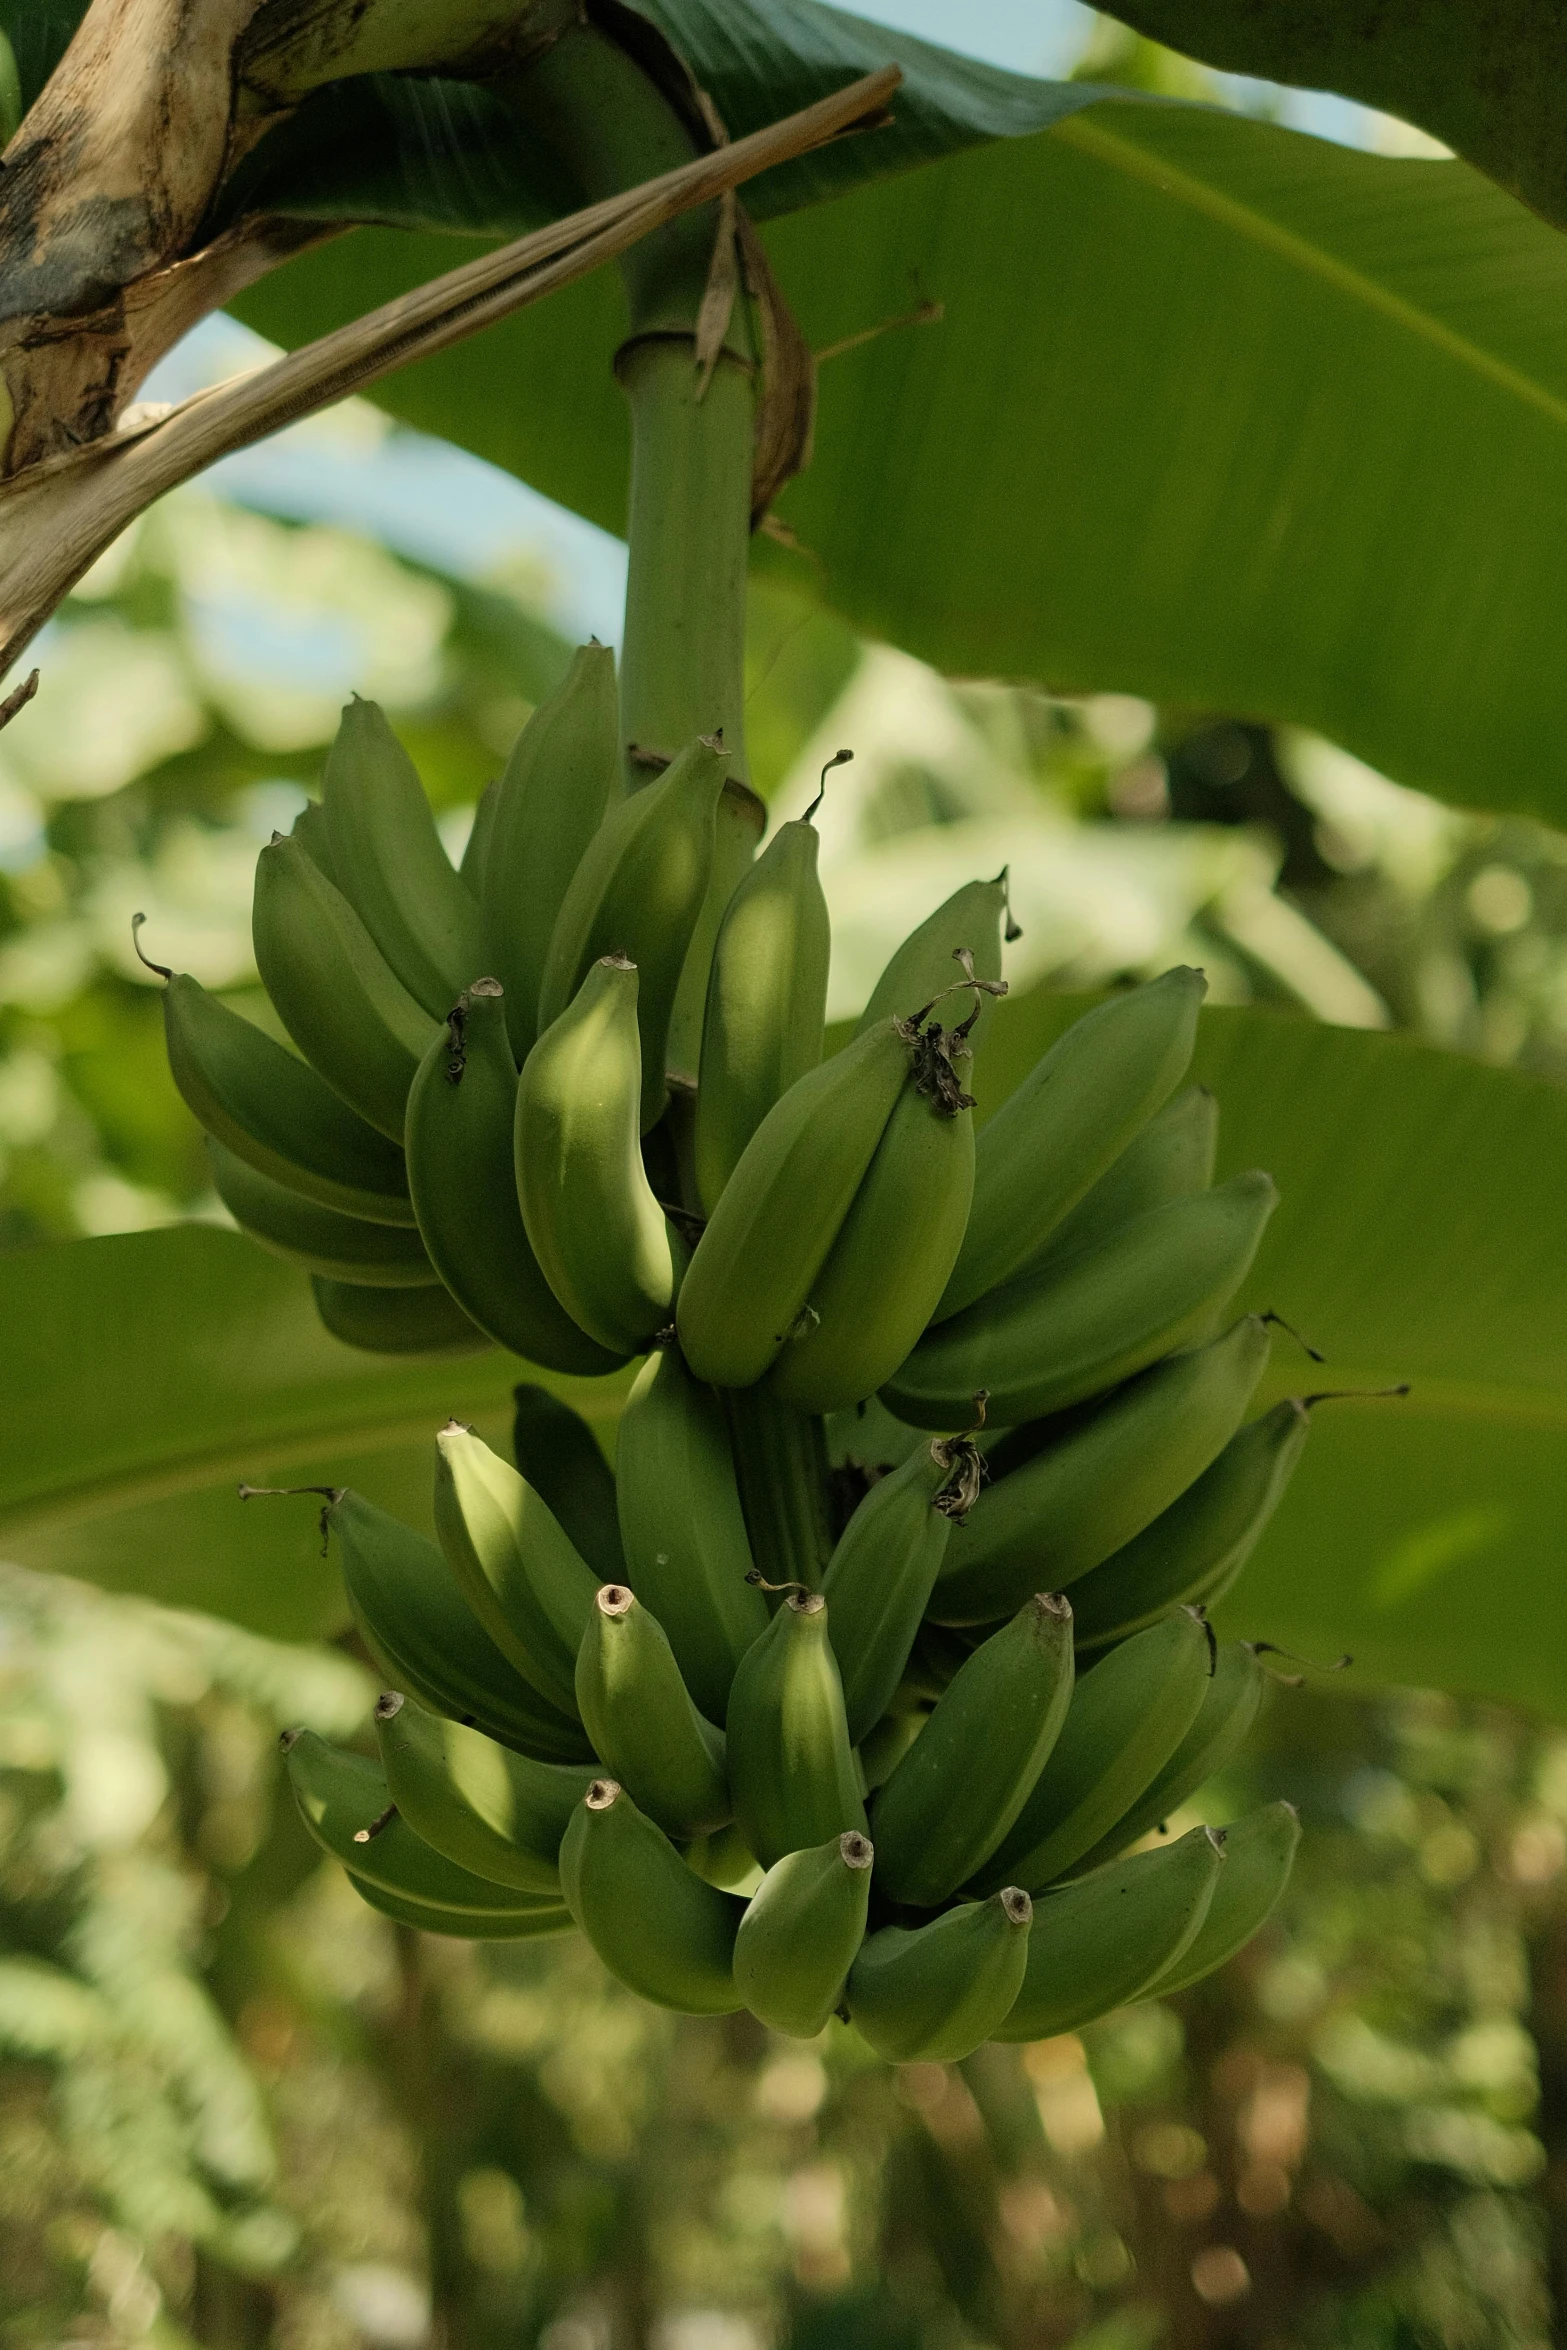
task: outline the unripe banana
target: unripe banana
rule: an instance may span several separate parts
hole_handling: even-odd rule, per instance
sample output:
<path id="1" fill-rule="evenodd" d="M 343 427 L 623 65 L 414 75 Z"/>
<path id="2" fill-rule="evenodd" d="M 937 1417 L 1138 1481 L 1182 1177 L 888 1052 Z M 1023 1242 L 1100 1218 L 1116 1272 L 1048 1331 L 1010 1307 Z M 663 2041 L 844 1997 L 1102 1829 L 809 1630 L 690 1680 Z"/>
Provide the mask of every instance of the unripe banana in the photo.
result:
<path id="1" fill-rule="evenodd" d="M 846 1727 L 842 1690 L 828 1635 L 828 1607 L 819 1593 L 791 1594 L 738 1664 L 727 1711 L 728 1771 L 736 1824 L 752 1853 L 767 1869 L 790 1851 L 820 1844 L 852 1828 L 864 1833 L 866 1822 L 855 1762 Z"/>
<path id="2" fill-rule="evenodd" d="M 637 1019 L 639 975 L 634 963 L 611 955 L 592 965 L 569 1007 L 545 1029 L 525 1065 L 517 1091 L 514 1138 L 516 1184 L 528 1241 L 558 1299 L 584 1330 L 618 1357 L 640 1351 L 669 1320 L 674 1290 L 674 1262 L 666 1220 L 644 1174 L 637 1123 L 642 1068 Z"/>
<path id="3" fill-rule="evenodd" d="M 460 996 L 419 1067 L 408 1096 L 404 1137 L 410 1188 L 429 1255 L 451 1295 L 488 1336 L 524 1358 L 559 1372 L 592 1377 L 616 1368 L 625 1356 L 601 1347 L 581 1329 L 555 1295 L 530 1246 L 518 1198 L 513 1158 L 517 1081 L 499 982 L 481 977 Z"/>
<path id="4" fill-rule="evenodd" d="M 637 1377 L 618 1424 L 616 1483 L 625 1579 L 654 1613 L 669 1639 L 685 1682 L 704 1717 L 715 1723 L 725 1719 L 736 1666 L 770 1623 L 763 1594 L 748 1581 L 753 1565 L 724 1416 L 716 1397 L 691 1376 L 677 1348 L 671 1346 L 653 1355 Z"/>
<path id="5" fill-rule="evenodd" d="M 1197 1010 L 1207 985 L 1200 971 L 1180 968 L 1099 1006 L 1074 1024 L 1045 1055 L 985 1127 L 977 1152 L 974 1200 L 968 1234 L 938 1311 L 945 1320 L 995 1288 L 1023 1266 L 1180 1083 L 1194 1048 Z"/>
<path id="6" fill-rule="evenodd" d="M 751 1136 L 777 1100 L 821 1060 L 830 945 L 830 921 L 817 873 L 819 839 L 809 820 L 784 825 L 736 889 L 719 930 L 708 981 L 695 1121 L 695 1168 L 702 1209 L 710 1214 Z"/>
<path id="7" fill-rule="evenodd" d="M 513 1451 L 517 1469 L 548 1506 L 574 1548 L 600 1581 L 625 1580 L 625 1566 L 618 1522 L 615 1478 L 589 1424 L 567 1403 L 543 1387 L 523 1383 L 514 1389 Z"/>
<path id="8" fill-rule="evenodd" d="M 478 909 L 445 853 L 419 774 L 376 703 L 355 697 L 345 708 L 324 772 L 321 803 L 331 855 L 331 876 L 351 904 L 390 970 L 427 1014 L 439 1020 L 483 966 Z"/>
<path id="9" fill-rule="evenodd" d="M 667 1034 L 681 970 L 702 906 L 713 858 L 715 816 L 726 773 L 721 742 L 701 737 L 679 754 L 658 781 L 612 808 L 587 846 L 565 894 L 550 942 L 540 991 L 539 1027 L 546 1031 L 573 1003 L 594 965 L 605 956 L 628 958 L 642 974 L 636 1009 L 641 1038 L 641 1130 L 655 1124 L 664 1107 Z"/>
<path id="10" fill-rule="evenodd" d="M 401 1143 L 407 1094 L 419 1063 L 437 1031 L 434 1022 L 394 976 L 350 902 L 318 868 L 298 841 L 276 835 L 257 860 L 252 927 L 256 963 L 267 992 L 295 1044 L 339 1096 L 391 1140 Z"/>
<path id="11" fill-rule="evenodd" d="M 483 964 L 503 981 L 512 1050 L 520 1066 L 542 1026 L 538 1001 L 552 933 L 569 885 L 622 786 L 614 654 L 595 641 L 577 650 L 560 685 L 541 702 L 518 737 L 499 782 L 490 788 L 489 836 L 482 853 Z"/>
<path id="12" fill-rule="evenodd" d="M 902 1676 L 952 1533 L 953 1518 L 935 1504 L 952 1477 L 950 1454 L 937 1443 L 922 1443 L 902 1466 L 877 1482 L 858 1505 L 833 1550 L 821 1584 L 830 1609 L 834 1651 L 838 1661 L 850 1739 L 857 1747 L 885 1714 Z"/>
<path id="13" fill-rule="evenodd" d="M 341 883 L 334 866 L 325 812 L 319 801 L 309 801 L 300 812 L 290 829 L 290 836 L 298 841 L 322 873 L 341 888 Z"/>
<path id="14" fill-rule="evenodd" d="M 941 1696 L 921 1733 L 875 1798 L 870 1821 L 877 1846 L 877 1888 L 895 1901 L 929 1908 L 939 1904 L 983 1867 L 1017 1821 L 1068 1720 L 1074 1683 L 1070 1607 L 1060 1594 L 1041 1594 L 1027 1601 L 1014 1618 L 974 1651 Z"/>
<path id="15" fill-rule="evenodd" d="M 732 1823 L 706 1836 L 693 1839 L 683 1846 L 684 1863 L 706 1882 L 747 1898 L 760 1886 L 763 1873 Z"/>
<path id="16" fill-rule="evenodd" d="M 866 1938 L 850 1972 L 846 1997 L 853 2024 L 875 2052 L 892 2062 L 958 2062 L 993 2035 L 1015 2005 L 1025 1977 L 1033 1904 L 1022 1889 L 1009 1886 L 990 1899 L 958 1905 L 917 1928 L 884 1927 Z"/>
<path id="17" fill-rule="evenodd" d="M 1218 1141 L 1218 1104 L 1207 1087 L 1192 1084 L 1173 1097 L 1133 1138 L 1103 1176 L 1050 1234 L 1035 1257 L 1017 1269 L 1020 1276 L 1047 1257 L 1059 1261 L 1100 1241 L 1149 1210 L 1211 1188 Z"/>
<path id="18" fill-rule="evenodd" d="M 389 1795 L 410 1827 L 437 1852 L 482 1878 L 538 1896 L 559 1898 L 558 1853 L 569 1820 L 595 1775 L 595 1764 L 548 1764 L 508 1749 L 474 1729 L 427 1711 L 397 1692 L 386 1692 L 376 1701 L 375 1724 Z"/>
<path id="19" fill-rule="evenodd" d="M 988 1390 L 988 1420 L 1001 1427 L 1065 1409 L 1128 1379 L 1154 1362 L 1206 1338 L 1250 1268 L 1277 1195 L 1269 1176 L 1252 1171 L 1207 1192 L 1149 1211 L 1098 1245 L 1060 1264 L 1048 1261 L 1031 1276 L 1007 1285 L 928 1333 L 882 1392 L 891 1410 L 918 1426 L 962 1426 L 978 1388 Z"/>
<path id="20" fill-rule="evenodd" d="M 1162 1770 L 1193 1724 L 1209 1684 L 1212 1634 L 1196 1611 L 1178 1610 L 1106 1656 L 1079 1680 L 1055 1745 L 1008 1834 L 975 1879 L 975 1891 L 1016 1880 L 1038 1891 L 1060 1877 L 1105 1837 Z"/>
<path id="21" fill-rule="evenodd" d="M 475 808 L 474 818 L 458 869 L 460 878 L 472 896 L 482 904 L 485 863 L 495 821 L 499 783 L 498 777 L 486 785 Z M 482 958 L 488 962 L 495 959 L 487 955 Z"/>
<path id="22" fill-rule="evenodd" d="M 273 1180 L 209 1135 L 205 1145 L 216 1189 L 240 1228 L 277 1256 L 336 1281 L 386 1287 L 430 1286 L 440 1280 L 417 1231 L 350 1215 Z"/>
<path id="23" fill-rule="evenodd" d="M 1222 1965 L 1251 1939 L 1280 1900 L 1288 1882 L 1300 1834 L 1298 1816 L 1286 1801 L 1256 1809 L 1222 1831 L 1226 1861 L 1205 1917 L 1196 1935 L 1162 1973 L 1145 1986 L 1144 1996 L 1167 1997 L 1181 1991 Z"/>
<path id="24" fill-rule="evenodd" d="M 579 1556 L 545 1503 L 520 1475 L 463 1423 L 452 1421 L 436 1438 L 434 1512 L 437 1535 L 452 1577 L 491 1640 L 528 1683 L 567 1718 L 576 1718 L 575 1660 L 592 1615 L 598 1580 Z"/>
<path id="25" fill-rule="evenodd" d="M 704 899 L 685 956 L 671 1014 L 666 1043 L 666 1067 L 673 1089 L 694 1091 L 700 1066 L 703 1025 L 713 956 L 727 906 L 751 868 L 768 824 L 767 804 L 733 772 L 727 778 L 715 812 L 713 857 Z"/>
<path id="26" fill-rule="evenodd" d="M 317 1313 L 325 1328 L 342 1343 L 363 1351 L 392 1355 L 452 1355 L 487 1351 L 491 1343 L 440 1283 L 408 1288 L 371 1287 L 312 1274 L 311 1281 Z"/>
<path id="27" fill-rule="evenodd" d="M 440 1905 L 398 1895 L 369 1883 L 350 1869 L 346 1872 L 355 1891 L 366 1904 L 398 1924 L 419 1931 L 457 1939 L 478 1940 L 534 1940 L 573 1932 L 575 1924 L 563 1902 L 541 1904 L 535 1908 L 478 1915 L 448 1910 Z"/>
<path id="28" fill-rule="evenodd" d="M 1168 1847 L 1112 1862 L 1036 1898 L 1026 1971 L 1016 2004 L 992 2036 L 1001 2041 L 1031 2041 L 1070 2032 L 1146 1994 L 1163 1971 L 1178 1964 L 1199 1934 L 1227 1872 L 1222 1837 L 1200 1826 Z"/>
<path id="29" fill-rule="evenodd" d="M 187 1105 L 205 1129 L 250 1166 L 288 1188 L 342 1212 L 409 1229 L 416 1225 L 401 1149 L 356 1114 L 311 1067 L 186 975 L 170 973 L 164 993 L 165 1035 L 171 1074 Z"/>
<path id="30" fill-rule="evenodd" d="M 1089 1414 L 1017 1429 L 987 1456 L 991 1474 L 950 1549 L 929 1606 L 934 1622 L 951 1625 L 991 1623 L 1019 1603 L 1034 1581 L 1069 1588 L 1160 1516 L 1213 1462 L 1236 1431 L 1269 1356 L 1268 1328 L 1259 1318 L 1249 1316 L 1209 1346 L 1164 1360 L 1118 1389 Z"/>
<path id="31" fill-rule="evenodd" d="M 772 1107 L 748 1143 L 703 1232 L 681 1286 L 677 1315 L 681 1346 L 695 1375 L 718 1386 L 747 1387 L 764 1377 L 804 1309 L 911 1073 L 912 1047 L 898 1024 L 887 1020 L 801 1079 Z"/>
<path id="32" fill-rule="evenodd" d="M 933 1705 L 948 1688 L 960 1668 L 988 1634 L 978 1630 L 969 1632 L 935 1626 L 927 1618 L 915 1640 L 895 1704 Z"/>
<path id="33" fill-rule="evenodd" d="M 904 1088 L 824 1264 L 810 1285 L 808 1304 L 772 1367 L 769 1384 L 780 1399 L 809 1414 L 821 1415 L 845 1408 L 871 1395 L 898 1370 L 924 1331 L 962 1244 L 973 1188 L 975 1158 L 970 1097 L 955 1090 L 925 1092 L 919 1074 Z"/>
<path id="34" fill-rule="evenodd" d="M 931 1711 L 927 1705 L 911 1703 L 905 1706 L 901 1701 L 898 1709 L 885 1713 L 875 1727 L 856 1749 L 867 1800 L 892 1775 L 929 1720 Z"/>
<path id="35" fill-rule="evenodd" d="M 362 1882 L 403 1900 L 432 1905 L 454 1916 L 482 1921 L 479 1930 L 507 1931 L 511 1921 L 557 1912 L 560 1902 L 548 1896 L 534 1897 L 484 1879 L 457 1865 L 423 1841 L 392 1805 L 385 1776 L 376 1762 L 334 1749 L 309 1730 L 285 1731 L 282 1742 L 291 1785 L 305 1825 L 318 1844 Z"/>
<path id="36" fill-rule="evenodd" d="M 1139 1534 L 1079 1582 L 1073 1591 L 1079 1649 L 1103 1646 L 1136 1632 L 1174 1603 L 1213 1605 L 1234 1582 L 1271 1517 L 1296 1467 L 1309 1430 L 1308 1410 L 1302 1399 L 1287 1399 L 1236 1433 L 1208 1469 Z"/>
<path id="37" fill-rule="evenodd" d="M 1200 1706 L 1190 1729 L 1153 1781 L 1108 1834 L 1073 1867 L 1076 1874 L 1128 1851 L 1148 1832 L 1161 1825 L 1234 1758 L 1254 1724 L 1263 1693 L 1265 1676 L 1253 1645 L 1235 1641 L 1220 1648 Z"/>
<path id="38" fill-rule="evenodd" d="M 428 1709 L 478 1729 L 507 1746 L 545 1761 L 568 1763 L 590 1759 L 591 1750 L 579 1724 L 542 1700 L 502 1655 L 471 1610 L 433 1543 L 348 1489 L 333 1496 L 322 1521 L 339 1535 L 345 1589 L 355 1623 L 390 1684 L 407 1692 Z"/>
<path id="39" fill-rule="evenodd" d="M 664 1834 L 612 1779 L 598 1778 L 574 1813 L 559 1855 L 562 1885 L 571 1913 L 606 1966 L 629 1987 L 651 2002 L 691 2014 L 723 2014 L 743 2005 L 731 1968 L 735 1938 L 744 1903 L 700 1879 L 684 1862 Z"/>
<path id="40" fill-rule="evenodd" d="M 992 881 L 974 881 L 960 888 L 906 938 L 884 969 L 856 1026 L 857 1035 L 886 1018 L 903 1018 L 951 985 L 956 957 L 965 950 L 972 955 L 975 976 L 980 982 L 998 983 L 1001 977 L 1003 925 L 1009 926 L 1009 935 L 1020 935 L 1010 925 L 1006 871 Z M 983 997 L 973 1034 L 976 1041 L 988 1016 L 988 997 Z"/>
<path id="41" fill-rule="evenodd" d="M 687 1690 L 668 1639 L 658 1621 L 624 1584 L 601 1585 L 575 1665 L 577 1706 L 601 1763 L 628 1789 L 642 1810 L 671 1836 L 682 1839 L 709 1834 L 729 1821 L 731 1808 L 725 1775 L 723 1734 L 700 1715 Z"/>
<path id="42" fill-rule="evenodd" d="M 869 1840 L 853 1830 L 817 1846 L 792 1852 L 774 1864 L 747 1905 L 738 1930 L 733 1961 L 736 1986 L 750 2011 L 771 2029 L 801 2038 L 815 2038 L 840 2004 L 848 1972 L 865 1937 L 873 1854 Z"/>

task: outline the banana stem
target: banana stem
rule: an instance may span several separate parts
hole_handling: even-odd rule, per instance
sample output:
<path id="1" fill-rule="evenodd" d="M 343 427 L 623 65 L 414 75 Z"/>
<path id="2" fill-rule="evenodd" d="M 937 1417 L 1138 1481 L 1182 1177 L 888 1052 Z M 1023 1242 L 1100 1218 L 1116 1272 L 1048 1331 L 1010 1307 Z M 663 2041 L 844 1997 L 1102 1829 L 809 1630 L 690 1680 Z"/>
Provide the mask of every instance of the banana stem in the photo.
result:
<path id="1" fill-rule="evenodd" d="M 816 1590 L 832 1550 L 828 1456 L 823 1422 L 778 1401 L 760 1387 L 723 1391 L 739 1490 L 754 1563 L 768 1585 L 795 1583 Z"/>
<path id="2" fill-rule="evenodd" d="M 651 780 L 665 761 L 695 736 L 723 730 L 732 775 L 744 780 L 744 635 L 758 347 L 746 294 L 739 289 L 710 372 L 698 361 L 697 326 L 728 228 L 719 206 L 688 214 L 634 247 L 622 263 L 630 328 L 616 365 L 631 414 L 630 565 L 621 670 L 622 721 L 630 789 Z M 531 134 L 576 179 L 587 199 L 601 199 L 688 159 L 698 150 L 690 129 L 633 58 L 592 25 L 577 24 L 516 79 L 509 92 Z"/>

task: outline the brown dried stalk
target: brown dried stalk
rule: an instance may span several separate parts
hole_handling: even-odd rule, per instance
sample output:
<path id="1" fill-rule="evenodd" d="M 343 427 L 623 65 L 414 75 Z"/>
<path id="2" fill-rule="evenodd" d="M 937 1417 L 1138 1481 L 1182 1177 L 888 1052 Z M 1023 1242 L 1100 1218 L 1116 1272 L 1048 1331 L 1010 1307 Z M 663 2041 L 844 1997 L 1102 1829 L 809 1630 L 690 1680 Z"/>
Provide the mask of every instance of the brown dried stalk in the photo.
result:
<path id="1" fill-rule="evenodd" d="M 126 524 L 161 495 L 228 454 L 334 402 L 415 358 L 427 356 L 588 273 L 679 215 L 880 115 L 901 75 L 889 66 L 767 128 L 473 261 L 239 380 L 204 392 L 162 417 L 133 423 L 77 449 L 32 464 L 0 486 L 0 677 L 12 666 L 70 587 Z M 183 265 L 191 271 L 214 268 L 213 249 Z M 205 297 L 191 307 L 193 317 L 212 305 Z"/>

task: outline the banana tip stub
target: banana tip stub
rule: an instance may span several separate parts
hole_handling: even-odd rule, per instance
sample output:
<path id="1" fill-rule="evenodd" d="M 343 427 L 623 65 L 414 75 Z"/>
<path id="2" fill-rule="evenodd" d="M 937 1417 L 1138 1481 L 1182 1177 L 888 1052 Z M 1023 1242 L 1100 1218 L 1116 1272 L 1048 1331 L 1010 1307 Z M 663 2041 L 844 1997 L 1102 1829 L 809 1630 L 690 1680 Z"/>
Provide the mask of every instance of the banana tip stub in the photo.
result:
<path id="1" fill-rule="evenodd" d="M 378 1722 L 391 1721 L 401 1711 L 405 1703 L 405 1697 L 401 1692 L 385 1691 L 378 1696 L 373 1711 L 374 1719 Z"/>
<path id="2" fill-rule="evenodd" d="M 1027 1891 L 1017 1886 L 1008 1886 L 1001 1890 L 998 1897 L 1002 1908 L 1010 1923 L 1018 1927 L 1030 1926 L 1033 1916 L 1033 1903 Z"/>
<path id="3" fill-rule="evenodd" d="M 871 1868 L 874 1857 L 874 1847 L 869 1837 L 856 1830 L 844 1831 L 839 1840 L 839 1852 L 846 1866 L 854 1872 Z"/>
<path id="4" fill-rule="evenodd" d="M 595 1603 L 599 1611 L 606 1619 L 617 1620 L 630 1614 L 637 1604 L 634 1594 L 627 1585 L 611 1582 L 599 1586 L 595 1594 Z"/>
<path id="5" fill-rule="evenodd" d="M 591 1781 L 584 1798 L 585 1806 L 589 1811 L 602 1812 L 610 1810 L 619 1799 L 622 1791 L 619 1783 L 609 1778 L 599 1778 Z"/>

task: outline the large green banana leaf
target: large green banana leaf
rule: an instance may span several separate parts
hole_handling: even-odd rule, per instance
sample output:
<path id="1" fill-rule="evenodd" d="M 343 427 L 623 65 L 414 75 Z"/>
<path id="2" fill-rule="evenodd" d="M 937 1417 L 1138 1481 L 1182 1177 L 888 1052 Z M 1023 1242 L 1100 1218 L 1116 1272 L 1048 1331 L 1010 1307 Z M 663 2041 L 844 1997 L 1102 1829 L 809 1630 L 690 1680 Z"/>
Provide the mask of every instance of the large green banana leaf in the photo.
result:
<path id="1" fill-rule="evenodd" d="M 1550 229 L 1467 167 L 1358 155 L 1254 120 L 1009 75 L 802 0 L 639 0 L 739 133 L 893 57 L 907 74 L 894 125 L 771 175 L 748 191 L 789 296 L 819 350 L 874 333 L 824 365 L 816 462 L 779 508 L 799 547 L 763 553 L 861 625 L 953 670 L 1027 674 L 1068 690 L 1112 687 L 1314 725 L 1402 779 L 1470 804 L 1567 814 L 1560 514 L 1567 505 L 1567 249 Z M 242 314 L 292 344 L 447 266 L 472 246 L 437 229 L 499 236 L 563 205 L 492 95 L 452 81 L 371 78 L 323 90 L 250 158 L 243 198 L 319 218 L 397 220 L 321 246 L 243 297 Z M 381 395 L 396 413 L 460 441 L 611 528 L 623 514 L 627 442 L 608 362 L 620 330 L 619 290 L 607 274 L 393 379 Z M 41 64 L 50 51 L 21 0 L 0 0 L 0 17 Z M 940 322 L 888 326 L 924 301 L 944 306 Z M 50 0 L 45 29 L 64 25 L 76 0 Z M 1332 12 L 1247 9 L 1273 22 Z"/>
<path id="2" fill-rule="evenodd" d="M 1441 0 L 1331 0 L 1331 5 L 1257 5 L 1255 0 L 1120 0 L 1111 13 L 1138 30 L 1223 70 L 1338 92 L 1411 121 L 1434 134 L 1560 227 L 1567 224 L 1567 18 L 1553 0 Z"/>
<path id="3" fill-rule="evenodd" d="M 1221 1099 L 1224 1169 L 1269 1166 L 1283 1193 L 1246 1300 L 1285 1315 L 1328 1356 L 1319 1369 L 1278 1338 L 1273 1392 L 1413 1383 L 1409 1398 L 1324 1404 L 1294 1488 L 1222 1618 L 1228 1627 L 1317 1656 L 1353 1649 L 1360 1683 L 1404 1681 L 1514 1698 L 1567 1720 L 1567 1164 L 1567 1094 L 1541 1081 L 1385 1035 L 1339 1031 L 1284 1014 L 1223 1010 L 1204 1014 L 1196 1068 Z M 27 1561 L 213 1610 L 288 1637 L 331 1626 L 340 1604 L 309 1499 L 238 1502 L 235 1483 L 357 1483 L 410 1517 L 427 1511 L 431 1437 L 454 1411 L 501 1439 L 507 1388 L 520 1367 L 499 1356 L 400 1365 L 350 1354 L 315 1325 L 306 1283 L 234 1235 L 188 1229 L 71 1244 L 0 1259 L 0 1325 L 7 1331 L 7 1431 L 0 1457 L 0 1549 Z M 980 1071 L 986 1101 L 996 1101 L 1082 1003 L 1039 992 L 998 1007 Z M 564 1383 L 580 1406 L 609 1418 L 623 1383 Z"/>
<path id="4" fill-rule="evenodd" d="M 949 670 L 1028 674 L 1064 689 L 1117 688 L 1312 724 L 1404 780 L 1473 804 L 1567 813 L 1559 743 L 1567 729 L 1559 516 L 1567 502 L 1567 246 L 1467 166 L 1379 159 L 1220 112 L 1033 83 L 931 52 L 802 1 L 776 9 L 646 0 L 737 131 L 896 51 L 910 74 L 901 122 L 750 191 L 783 285 L 814 347 L 828 350 L 935 301 L 939 323 L 893 325 L 823 364 L 815 461 L 778 509 L 799 547 L 763 555 L 849 616 Z M 392 380 L 380 395 L 398 415 L 457 439 L 612 528 L 623 513 L 627 437 L 608 361 L 622 327 L 617 283 L 606 274 Z M 381 228 L 323 246 L 244 296 L 242 314 L 280 341 L 298 341 L 456 258 L 454 239 Z M 446 156 L 427 141 L 395 200 L 408 220 L 432 197 L 499 228 L 498 183 L 472 107 Z M 331 214 L 349 201 L 342 178 L 301 203 Z"/>

